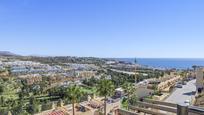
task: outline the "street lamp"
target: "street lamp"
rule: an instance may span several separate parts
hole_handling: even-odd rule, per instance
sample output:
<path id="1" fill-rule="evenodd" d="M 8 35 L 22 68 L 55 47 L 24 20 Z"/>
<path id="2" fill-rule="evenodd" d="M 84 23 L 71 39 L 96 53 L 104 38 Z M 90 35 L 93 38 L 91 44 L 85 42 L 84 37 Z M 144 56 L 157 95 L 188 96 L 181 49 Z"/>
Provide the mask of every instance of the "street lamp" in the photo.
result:
<path id="1" fill-rule="evenodd" d="M 137 72 L 137 68 L 136 63 L 137 65 L 137 61 L 136 57 L 134 61 L 135 65 L 135 85 L 137 82 L 137 77 L 138 73 Z"/>

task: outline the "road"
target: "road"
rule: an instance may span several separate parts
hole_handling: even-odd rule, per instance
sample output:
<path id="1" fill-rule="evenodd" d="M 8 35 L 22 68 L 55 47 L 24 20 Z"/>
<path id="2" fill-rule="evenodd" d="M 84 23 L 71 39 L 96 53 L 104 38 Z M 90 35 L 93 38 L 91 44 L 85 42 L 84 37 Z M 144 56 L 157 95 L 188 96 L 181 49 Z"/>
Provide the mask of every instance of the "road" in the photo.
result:
<path id="1" fill-rule="evenodd" d="M 190 101 L 194 98 L 195 94 L 192 93 L 192 91 L 196 91 L 196 87 L 195 84 L 196 80 L 192 80 L 188 82 L 187 85 L 183 85 L 183 88 L 176 88 L 176 89 L 165 101 L 165 102 L 169 102 L 179 104 L 186 104 L 184 103 L 185 101 L 186 100 L 190 100 Z"/>
<path id="2" fill-rule="evenodd" d="M 123 73 L 131 75 L 135 75 L 135 72 L 131 72 L 119 70 L 115 69 L 111 69 L 111 70 L 116 72 Z"/>

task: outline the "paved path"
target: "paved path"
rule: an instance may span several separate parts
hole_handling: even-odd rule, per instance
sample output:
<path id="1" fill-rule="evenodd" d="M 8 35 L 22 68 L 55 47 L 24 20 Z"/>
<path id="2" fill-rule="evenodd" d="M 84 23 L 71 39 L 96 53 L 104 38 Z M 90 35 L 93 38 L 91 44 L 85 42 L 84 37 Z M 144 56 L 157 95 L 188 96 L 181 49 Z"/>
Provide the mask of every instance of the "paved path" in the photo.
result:
<path id="1" fill-rule="evenodd" d="M 186 84 L 188 85 L 183 85 L 183 88 L 176 88 L 176 89 L 165 101 L 165 102 L 169 102 L 179 104 L 186 104 L 184 103 L 186 99 L 187 100 L 191 101 L 194 97 L 195 96 L 192 92 L 192 91 L 196 91 L 196 87 L 195 84 L 196 80 L 191 80 L 193 81 L 190 81 Z"/>

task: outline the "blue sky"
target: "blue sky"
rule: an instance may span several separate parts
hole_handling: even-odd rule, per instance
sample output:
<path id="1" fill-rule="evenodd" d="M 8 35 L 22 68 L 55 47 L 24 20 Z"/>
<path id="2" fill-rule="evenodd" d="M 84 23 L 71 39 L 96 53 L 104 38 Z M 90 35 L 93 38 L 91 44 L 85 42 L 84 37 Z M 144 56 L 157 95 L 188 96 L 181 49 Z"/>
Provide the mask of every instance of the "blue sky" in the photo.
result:
<path id="1" fill-rule="evenodd" d="M 108 57 L 150 57 L 159 58 L 163 57 L 170 58 L 204 58 L 204 6 L 204 0 L 0 0 L 0 50 L 5 50 L 24 55 L 53 55 L 85 56 Z"/>

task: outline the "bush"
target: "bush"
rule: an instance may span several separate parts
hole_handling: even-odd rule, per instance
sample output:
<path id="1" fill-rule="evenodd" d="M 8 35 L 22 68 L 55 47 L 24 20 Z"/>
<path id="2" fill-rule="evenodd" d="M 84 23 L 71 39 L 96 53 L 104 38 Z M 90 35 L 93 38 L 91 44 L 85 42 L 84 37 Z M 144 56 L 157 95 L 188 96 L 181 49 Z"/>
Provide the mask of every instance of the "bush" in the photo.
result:
<path id="1" fill-rule="evenodd" d="M 58 108 L 59 107 L 62 107 L 63 105 L 64 104 L 62 99 L 60 99 L 57 103 Z"/>
<path id="2" fill-rule="evenodd" d="M 44 111 L 52 109 L 52 103 L 46 103 L 42 104 L 42 111 Z"/>

